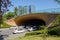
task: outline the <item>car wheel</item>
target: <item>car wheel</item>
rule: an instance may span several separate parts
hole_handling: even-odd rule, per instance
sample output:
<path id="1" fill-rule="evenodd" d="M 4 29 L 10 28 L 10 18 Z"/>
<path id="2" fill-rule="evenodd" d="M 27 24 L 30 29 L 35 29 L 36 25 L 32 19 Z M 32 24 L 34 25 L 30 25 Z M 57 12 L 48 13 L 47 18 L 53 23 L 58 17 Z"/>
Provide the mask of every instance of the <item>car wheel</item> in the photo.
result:
<path id="1" fill-rule="evenodd" d="M 17 33 L 12 33 L 15 34 Z"/>

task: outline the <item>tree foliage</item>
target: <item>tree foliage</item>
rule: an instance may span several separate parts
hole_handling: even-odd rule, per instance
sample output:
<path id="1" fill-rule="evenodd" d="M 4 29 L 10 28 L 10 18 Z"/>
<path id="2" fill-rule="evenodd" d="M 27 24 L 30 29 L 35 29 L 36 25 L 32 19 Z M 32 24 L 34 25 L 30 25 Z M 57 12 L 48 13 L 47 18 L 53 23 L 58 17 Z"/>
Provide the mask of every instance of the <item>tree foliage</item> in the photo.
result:
<path id="1" fill-rule="evenodd" d="M 60 4 L 60 0 L 54 0 L 59 4 Z"/>
<path id="2" fill-rule="evenodd" d="M 12 5 L 10 0 L 0 0 L 0 11 L 5 12 L 3 11 L 8 11 L 8 7 L 10 7 Z"/>
<path id="3" fill-rule="evenodd" d="M 13 12 L 9 12 L 6 14 L 4 14 L 3 18 L 7 19 L 5 20 L 10 19 L 15 17 L 15 13 Z"/>
<path id="4" fill-rule="evenodd" d="M 48 34 L 53 35 L 60 35 L 60 15 L 58 15 L 54 22 L 53 21 L 53 25 L 51 29 L 50 27 Z"/>
<path id="5" fill-rule="evenodd" d="M 8 7 L 10 7 L 12 5 L 10 0 L 0 0 L 0 25 L 2 22 L 2 18 L 3 12 L 4 14 L 7 10 L 8 12 Z"/>

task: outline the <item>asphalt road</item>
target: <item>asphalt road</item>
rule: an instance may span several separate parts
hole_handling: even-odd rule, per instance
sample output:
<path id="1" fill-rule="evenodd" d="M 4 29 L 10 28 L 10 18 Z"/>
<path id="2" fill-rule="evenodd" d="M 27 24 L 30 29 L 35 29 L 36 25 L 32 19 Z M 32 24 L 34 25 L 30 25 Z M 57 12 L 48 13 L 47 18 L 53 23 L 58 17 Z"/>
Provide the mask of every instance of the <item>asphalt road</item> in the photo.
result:
<path id="1" fill-rule="evenodd" d="M 8 28 L 4 29 L 0 29 L 0 40 L 7 40 L 11 38 L 16 38 L 17 37 L 24 36 L 25 35 L 25 31 L 24 33 L 14 34 L 13 33 L 13 28 Z"/>

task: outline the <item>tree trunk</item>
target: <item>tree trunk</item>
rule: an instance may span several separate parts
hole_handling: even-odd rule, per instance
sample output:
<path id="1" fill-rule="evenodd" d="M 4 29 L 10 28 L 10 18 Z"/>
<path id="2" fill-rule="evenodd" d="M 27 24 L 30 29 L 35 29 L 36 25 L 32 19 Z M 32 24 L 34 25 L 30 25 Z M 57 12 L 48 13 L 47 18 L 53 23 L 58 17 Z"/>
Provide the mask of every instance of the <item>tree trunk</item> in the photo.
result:
<path id="1" fill-rule="evenodd" d="M 0 0 L 0 26 L 1 28 L 2 18 L 2 13 L 1 9 L 2 5 L 2 0 Z"/>
<path id="2" fill-rule="evenodd" d="M 1 28 L 2 20 L 2 15 L 0 15 L 0 26 Z"/>

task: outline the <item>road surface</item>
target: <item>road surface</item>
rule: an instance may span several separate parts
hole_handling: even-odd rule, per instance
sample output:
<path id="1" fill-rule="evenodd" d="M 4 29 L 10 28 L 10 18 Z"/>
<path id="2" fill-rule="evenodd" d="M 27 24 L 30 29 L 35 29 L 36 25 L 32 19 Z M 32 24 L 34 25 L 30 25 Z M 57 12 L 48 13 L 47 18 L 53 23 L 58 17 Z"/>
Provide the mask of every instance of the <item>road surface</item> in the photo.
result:
<path id="1" fill-rule="evenodd" d="M 0 29 L 0 40 L 7 40 L 11 38 L 13 38 L 20 37 L 25 35 L 25 31 L 24 33 L 14 34 L 13 33 L 13 29 L 11 28 L 7 28 L 3 29 Z"/>

